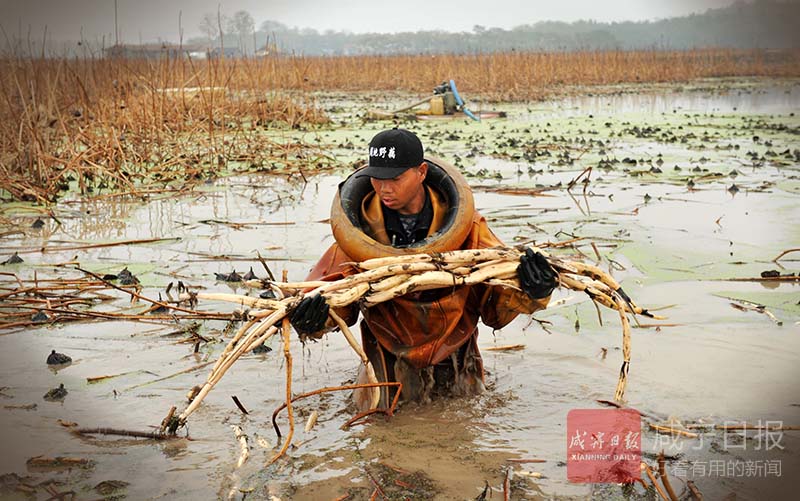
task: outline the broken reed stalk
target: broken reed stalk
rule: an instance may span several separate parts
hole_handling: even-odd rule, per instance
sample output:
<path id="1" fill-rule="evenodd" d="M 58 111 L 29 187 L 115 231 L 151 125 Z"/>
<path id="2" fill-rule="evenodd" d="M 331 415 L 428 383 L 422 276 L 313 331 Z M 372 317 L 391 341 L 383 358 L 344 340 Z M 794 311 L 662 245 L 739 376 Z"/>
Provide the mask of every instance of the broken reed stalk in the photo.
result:
<path id="1" fill-rule="evenodd" d="M 796 252 L 800 252 L 800 248 L 794 248 L 783 251 L 779 255 L 772 259 L 773 262 L 777 262 L 779 260 L 784 256 L 789 253 Z"/>
<path id="2" fill-rule="evenodd" d="M 284 348 L 284 354 L 286 361 L 286 405 L 290 427 L 289 432 L 280 451 L 267 463 L 268 465 L 273 463 L 285 453 L 291 443 L 294 432 L 294 415 L 292 405 L 292 395 L 291 391 L 292 375 L 292 359 L 290 351 L 290 341 L 291 325 L 288 317 L 284 317 L 282 323 L 282 333 Z"/>
<path id="3" fill-rule="evenodd" d="M 630 362 L 630 325 L 625 310 L 625 305 L 620 294 L 615 291 L 614 296 L 619 311 L 623 334 L 623 362 L 621 367 L 617 386 L 615 392 L 615 400 L 619 402 L 623 401 L 624 391 L 626 386 L 628 373 Z"/>
<path id="4" fill-rule="evenodd" d="M 166 417 L 162 421 L 159 431 L 159 433 L 163 435 L 167 429 L 168 425 L 172 420 L 177 409 L 177 406 L 172 406 L 169 411 Z"/>
<path id="5" fill-rule="evenodd" d="M 660 497 L 664 501 L 670 501 L 667 495 L 663 490 L 657 480 L 650 466 L 643 462 L 641 464 L 647 476 L 651 482 L 655 490 Z"/>
<path id="6" fill-rule="evenodd" d="M 370 383 L 363 385 L 358 385 L 363 387 L 374 386 L 376 387 L 381 386 L 396 386 L 397 390 L 391 403 L 388 409 L 378 408 L 373 408 L 362 412 L 349 419 L 342 427 L 342 429 L 348 428 L 360 420 L 375 413 L 384 413 L 388 417 L 393 416 L 402 390 L 402 383 L 398 382 L 387 382 L 385 383 L 376 383 L 374 384 Z"/>
<path id="7" fill-rule="evenodd" d="M 249 457 L 249 450 L 247 442 L 247 438 L 243 431 L 241 427 L 237 425 L 232 426 L 235 438 L 240 446 L 240 454 L 236 467 L 238 469 L 246 462 Z"/>
<path id="8" fill-rule="evenodd" d="M 687 486 L 693 499 L 697 501 L 703 501 L 704 497 L 695 484 L 693 480 L 687 480 Z"/>
<path id="9" fill-rule="evenodd" d="M 181 438 L 173 434 L 166 434 L 159 432 L 145 432 L 134 430 L 129 430 L 109 428 L 82 428 L 72 431 L 75 433 L 81 435 L 110 435 L 127 437 L 142 438 L 157 440 L 167 440 Z"/>
<path id="10" fill-rule="evenodd" d="M 671 485 L 670 481 L 669 481 L 665 466 L 665 457 L 662 449 L 658 457 L 658 469 L 660 478 L 665 489 L 670 498 L 671 501 L 678 501 L 679 499 Z"/>
<path id="11" fill-rule="evenodd" d="M 77 265 L 72 268 L 85 274 L 80 278 L 52 278 L 28 280 L 21 280 L 16 276 L 19 287 L 12 289 L 4 286 L 8 283 L 0 284 L 0 320 L 29 317 L 25 321 L 0 322 L 0 330 L 52 323 L 61 323 L 91 319 L 100 319 L 143 321 L 173 321 L 177 318 L 219 319 L 228 320 L 232 317 L 230 313 L 205 312 L 194 309 L 183 308 L 178 304 L 154 300 L 140 294 L 141 286 L 137 284 L 131 285 L 116 285 L 94 273 L 86 270 Z M 90 306 L 97 303 L 115 299 L 112 295 L 101 293 L 114 290 L 120 291 L 131 296 L 133 302 L 140 300 L 151 305 L 148 309 L 136 314 L 92 311 L 85 309 L 72 309 L 68 307 L 75 304 Z M 47 313 L 47 319 L 32 320 L 30 316 L 37 313 Z M 91 295 L 91 297 L 79 297 L 83 295 Z"/>
<path id="12" fill-rule="evenodd" d="M 393 386 L 398 388 L 392 403 L 388 409 L 372 409 L 351 418 L 343 427 L 346 428 L 359 419 L 376 412 L 383 412 L 388 416 L 392 416 L 398 400 L 400 392 L 402 389 L 402 383 L 398 382 L 374 382 L 376 383 L 357 384 L 322 388 L 294 396 L 291 400 L 292 403 L 305 398 L 312 396 L 330 392 L 352 390 L 364 388 L 377 388 L 387 386 Z M 272 424 L 277 436 L 281 438 L 282 434 L 277 423 L 277 417 L 281 411 L 287 407 L 286 403 L 282 403 L 273 413 L 272 418 Z"/>
<path id="13" fill-rule="evenodd" d="M 516 270 L 524 248 L 497 247 L 488 249 L 463 250 L 432 254 L 422 254 L 372 259 L 354 265 L 363 272 L 333 282 L 270 282 L 270 286 L 285 292 L 285 298 L 278 300 L 267 300 L 232 294 L 198 293 L 196 299 L 228 301 L 253 308 L 249 313 L 250 321 L 239 330 L 223 351 L 199 392 L 175 421 L 172 431 L 184 424 L 208 393 L 240 356 L 263 343 L 278 331 L 278 323 L 283 322 L 284 353 L 289 362 L 289 327 L 287 315 L 303 297 L 319 293 L 325 297 L 331 309 L 359 302 L 366 307 L 416 291 L 486 283 L 520 289 Z M 560 285 L 573 290 L 586 293 L 592 301 L 619 312 L 623 330 L 623 360 L 614 397 L 618 401 L 623 400 L 630 361 L 630 327 L 627 314 L 642 315 L 656 319 L 664 318 L 637 306 L 612 277 L 596 266 L 560 259 L 536 248 L 532 249 L 544 255 L 558 273 Z M 365 354 L 342 320 L 334 312 L 332 316 L 363 364 L 366 359 Z M 291 403 L 290 389 L 287 385 L 287 408 Z M 287 379 L 291 379 L 290 364 L 287 364 Z M 374 373 L 369 378 L 370 382 L 375 382 Z"/>

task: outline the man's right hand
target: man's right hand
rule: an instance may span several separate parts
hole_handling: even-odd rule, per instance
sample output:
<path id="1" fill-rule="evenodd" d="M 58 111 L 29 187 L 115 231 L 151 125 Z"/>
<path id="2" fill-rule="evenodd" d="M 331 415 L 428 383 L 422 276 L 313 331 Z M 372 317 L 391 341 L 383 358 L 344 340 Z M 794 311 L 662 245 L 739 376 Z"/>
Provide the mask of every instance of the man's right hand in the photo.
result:
<path id="1" fill-rule="evenodd" d="M 309 335 L 323 330 L 329 313 L 329 306 L 324 297 L 319 294 L 309 297 L 305 297 L 299 302 L 290 315 L 290 322 L 297 332 L 302 335 Z"/>
<path id="2" fill-rule="evenodd" d="M 546 259 L 543 255 L 528 248 L 525 254 L 520 257 L 520 264 L 517 269 L 522 290 L 533 299 L 540 299 L 550 295 L 557 285 L 557 275 Z"/>

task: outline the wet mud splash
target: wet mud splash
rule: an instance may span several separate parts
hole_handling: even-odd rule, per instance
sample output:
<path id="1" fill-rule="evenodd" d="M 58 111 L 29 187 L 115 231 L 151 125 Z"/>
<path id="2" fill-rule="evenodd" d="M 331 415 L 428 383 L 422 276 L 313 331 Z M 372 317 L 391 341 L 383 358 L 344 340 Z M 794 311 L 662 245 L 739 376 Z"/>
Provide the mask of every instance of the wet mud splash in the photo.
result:
<path id="1" fill-rule="evenodd" d="M 501 497 L 508 469 L 512 498 L 623 498 L 622 488 L 568 483 L 566 476 L 566 413 L 574 408 L 602 408 L 597 400 L 611 399 L 621 357 L 618 318 L 599 316 L 586 298 L 559 290 L 535 323 L 522 317 L 500 332 L 481 332 L 489 392 L 473 399 L 403 407 L 389 423 L 380 418 L 343 432 L 340 427 L 351 415 L 347 395 L 337 393 L 308 399 L 297 406 L 298 433 L 286 457 L 268 468 L 265 464 L 281 446 L 270 426 L 271 413 L 283 400 L 284 363 L 278 351 L 249 355 L 238 361 L 189 422 L 189 438 L 157 442 L 129 437 L 74 434 L 75 427 L 103 427 L 155 431 L 167 407 L 183 402 L 187 391 L 202 381 L 240 321 L 163 318 L 117 290 L 100 290 L 89 308 L 70 304 L 71 309 L 141 316 L 132 320 L 59 322 L 56 314 L 31 301 L 25 309 L 5 296 L 18 286 L 86 278 L 71 262 L 102 276 L 128 270 L 145 296 L 155 299 L 177 281 L 209 292 L 261 293 L 242 282 L 218 279 L 252 272 L 265 278 L 257 251 L 273 271 L 300 280 L 331 240 L 327 219 L 334 190 L 373 133 L 394 122 L 362 122 L 361 113 L 374 98 L 326 97 L 335 126 L 288 133 L 323 146 L 343 167 L 341 173 L 299 177 L 252 175 L 225 178 L 175 196 L 155 193 L 143 200 L 118 197 L 68 198 L 50 211 L 26 204 L 2 205 L 2 261 L 18 256 L 0 267 L 2 322 L 33 322 L 0 331 L 0 438 L 7 452 L 0 461 L 0 496 L 48 496 L 73 491 L 80 497 L 278 497 L 284 499 L 369 499 L 377 490 L 389 498 L 478 498 L 488 484 L 494 498 Z M 552 103 L 493 105 L 509 114 L 503 120 L 398 123 L 419 132 L 430 152 L 455 161 L 470 178 L 478 207 L 504 242 L 573 241 L 560 252 L 606 268 L 642 303 L 669 317 L 666 322 L 635 326 L 626 404 L 643 412 L 645 422 L 684 428 L 697 437 L 658 434 L 646 426 L 641 439 L 647 462 L 663 448 L 674 487 L 683 492 L 689 479 L 708 497 L 778 498 L 797 487 L 799 432 L 766 430 L 725 431 L 706 426 L 738 423 L 800 425 L 800 403 L 796 390 L 800 357 L 798 282 L 791 279 L 760 279 L 762 272 L 799 273 L 800 253 L 778 254 L 799 246 L 800 146 L 800 87 L 794 82 L 750 82 L 742 86 L 576 97 Z M 342 337 L 330 335 L 318 343 L 295 347 L 295 393 L 354 381 L 357 363 Z M 237 469 L 242 450 L 231 426 L 242 427 L 250 457 Z M 72 357 L 69 365 L 47 365 L 52 350 Z M 43 398 L 62 384 L 67 393 L 57 400 Z M 233 314 L 231 306 L 210 303 L 201 307 Z M 320 416 L 308 432 L 301 428 L 314 410 Z M 516 351 L 489 351 L 487 347 L 525 345 Z M 640 485 L 632 496 L 651 496 Z M 236 396 L 248 413 L 240 412 L 231 396 Z"/>

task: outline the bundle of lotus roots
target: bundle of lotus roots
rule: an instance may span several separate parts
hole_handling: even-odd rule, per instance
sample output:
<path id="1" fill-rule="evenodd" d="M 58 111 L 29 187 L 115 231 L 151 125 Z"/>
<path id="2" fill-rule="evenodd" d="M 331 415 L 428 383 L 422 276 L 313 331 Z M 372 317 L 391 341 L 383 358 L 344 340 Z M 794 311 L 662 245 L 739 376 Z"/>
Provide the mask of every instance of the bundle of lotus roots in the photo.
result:
<path id="1" fill-rule="evenodd" d="M 595 303 L 617 311 L 621 319 L 623 340 L 623 360 L 614 398 L 620 402 L 624 395 L 630 359 L 630 326 L 627 314 L 642 315 L 657 319 L 663 318 L 637 306 L 610 275 L 593 265 L 561 259 L 535 247 L 508 248 L 473 249 L 431 254 L 417 254 L 371 259 L 355 264 L 361 272 L 336 281 L 290 282 L 268 282 L 269 287 L 276 293 L 276 299 L 265 299 L 233 294 L 197 293 L 192 299 L 230 301 L 250 308 L 247 322 L 240 328 L 216 362 L 205 383 L 190 393 L 190 404 L 178 417 L 171 413 L 165 426 L 173 432 L 181 426 L 239 357 L 264 343 L 277 332 L 282 331 L 284 353 L 287 358 L 287 407 L 291 415 L 291 360 L 289 352 L 289 313 L 304 296 L 321 294 L 332 308 L 330 314 L 366 368 L 367 382 L 353 387 L 372 387 L 377 398 L 378 387 L 396 383 L 378 383 L 365 353 L 345 323 L 332 310 L 358 301 L 365 308 L 417 291 L 483 283 L 520 289 L 517 271 L 521 255 L 529 248 L 542 253 L 557 273 L 560 286 L 587 294 Z"/>

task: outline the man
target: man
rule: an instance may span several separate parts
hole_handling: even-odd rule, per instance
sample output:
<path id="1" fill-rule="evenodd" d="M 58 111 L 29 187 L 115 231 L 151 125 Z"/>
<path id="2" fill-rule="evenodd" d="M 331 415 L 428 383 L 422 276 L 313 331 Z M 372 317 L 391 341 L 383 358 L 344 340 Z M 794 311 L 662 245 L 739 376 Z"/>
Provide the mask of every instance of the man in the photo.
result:
<path id="1" fill-rule="evenodd" d="M 426 401 L 434 394 L 466 395 L 479 393 L 484 389 L 482 360 L 477 346 L 478 320 L 495 329 L 500 329 L 521 313 L 529 314 L 546 307 L 550 294 L 557 284 L 556 274 L 543 256 L 529 250 L 522 256 L 518 270 L 521 291 L 506 287 L 482 284 L 416 292 L 362 310 L 362 344 L 380 381 L 399 381 L 403 384 L 401 395 L 405 401 Z M 395 128 L 378 133 L 369 144 L 369 165 L 356 172 L 355 177 L 369 176 L 372 189 L 360 202 L 360 230 L 377 244 L 401 247 L 417 244 L 420 252 L 442 235 L 443 215 L 449 207 L 445 197 L 426 181 L 429 170 L 419 138 L 410 131 Z M 329 248 L 309 274 L 308 280 L 337 280 L 359 271 L 351 265 L 360 251 L 349 239 L 341 238 Z M 305 297 L 290 314 L 291 323 L 302 337 L 319 337 L 335 325 L 328 317 L 328 306 L 322 296 Z M 459 223 L 465 226 L 465 237 L 445 250 L 476 249 L 503 245 L 476 210 Z M 336 311 L 350 325 L 354 325 L 359 313 L 357 304 Z M 386 386 L 381 392 L 380 406 L 387 406 L 395 390 Z"/>

